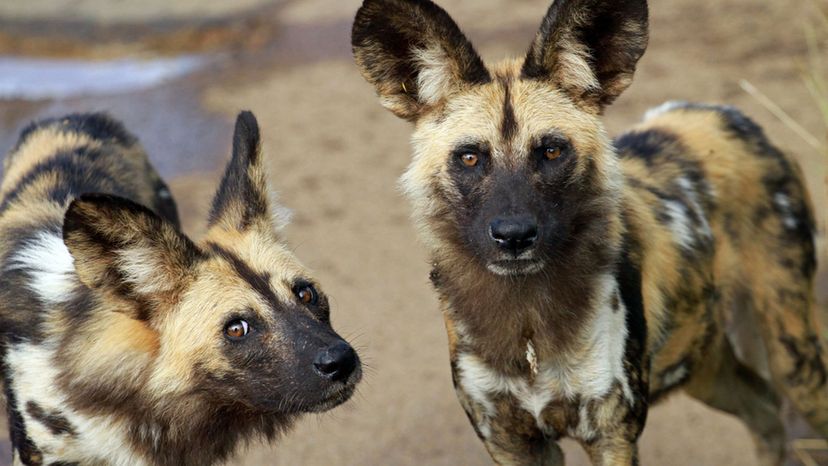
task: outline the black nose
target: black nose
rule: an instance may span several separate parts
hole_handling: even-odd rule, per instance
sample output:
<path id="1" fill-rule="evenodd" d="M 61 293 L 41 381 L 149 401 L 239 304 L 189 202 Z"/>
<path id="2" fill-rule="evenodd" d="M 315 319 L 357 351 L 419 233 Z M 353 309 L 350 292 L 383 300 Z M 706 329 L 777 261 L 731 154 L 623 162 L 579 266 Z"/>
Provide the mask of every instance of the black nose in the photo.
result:
<path id="1" fill-rule="evenodd" d="M 319 374 L 334 381 L 344 380 L 348 378 L 357 366 L 358 359 L 356 353 L 350 345 L 344 341 L 340 340 L 327 348 L 319 352 L 314 361 L 314 366 Z"/>
<path id="2" fill-rule="evenodd" d="M 509 217 L 505 218 L 498 218 L 491 222 L 489 232 L 491 237 L 498 245 L 501 249 L 511 252 L 516 256 L 533 245 L 537 238 L 537 224 L 533 219 L 526 217 Z"/>

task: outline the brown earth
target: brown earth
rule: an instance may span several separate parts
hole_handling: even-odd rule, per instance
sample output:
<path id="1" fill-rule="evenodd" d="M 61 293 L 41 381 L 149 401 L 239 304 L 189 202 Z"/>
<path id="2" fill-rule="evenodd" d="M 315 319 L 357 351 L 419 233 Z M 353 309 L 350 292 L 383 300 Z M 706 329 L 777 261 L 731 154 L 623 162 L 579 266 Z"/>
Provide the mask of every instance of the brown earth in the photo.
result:
<path id="1" fill-rule="evenodd" d="M 278 11 L 276 41 L 255 52 L 240 50 L 218 68 L 150 92 L 102 98 L 74 98 L 50 102 L 0 102 L 0 147 L 9 148 L 22 121 L 49 113 L 88 109 L 109 109 L 137 132 L 170 180 L 189 234 L 202 233 L 207 203 L 217 181 L 220 161 L 229 154 L 229 127 L 238 109 L 253 109 L 263 129 L 272 182 L 296 217 L 287 234 L 299 257 L 314 270 L 333 301 L 333 325 L 358 346 L 369 371 L 355 400 L 329 414 L 309 417 L 275 446 L 252 445 L 233 465 L 482 465 L 490 462 L 454 397 L 451 385 L 444 327 L 426 276 L 430 266 L 408 218 L 409 208 L 396 189 L 396 180 L 408 162 L 410 126 L 383 110 L 352 64 L 349 53 L 350 20 L 358 0 L 306 0 L 285 3 Z M 738 81 L 745 78 L 771 97 L 812 133 L 825 137 L 825 127 L 799 75 L 806 53 L 803 25 L 814 14 L 805 0 L 653 0 L 651 44 L 632 87 L 606 115 L 612 134 L 637 121 L 645 109 L 671 99 L 734 103 L 760 122 L 777 144 L 796 156 L 805 169 L 823 231 L 826 221 L 826 161 L 740 89 Z M 752 465 L 755 459 L 748 431 L 736 420 L 678 394 L 652 410 L 641 443 L 642 465 Z M 443 4 L 489 60 L 524 52 L 547 6 L 546 0 L 443 0 Z M 825 243 L 822 239 L 819 292 L 824 300 L 828 291 Z M 564 442 L 569 464 L 587 464 L 585 456 L 573 442 Z M 204 163 L 180 161 L 199 156 Z"/>

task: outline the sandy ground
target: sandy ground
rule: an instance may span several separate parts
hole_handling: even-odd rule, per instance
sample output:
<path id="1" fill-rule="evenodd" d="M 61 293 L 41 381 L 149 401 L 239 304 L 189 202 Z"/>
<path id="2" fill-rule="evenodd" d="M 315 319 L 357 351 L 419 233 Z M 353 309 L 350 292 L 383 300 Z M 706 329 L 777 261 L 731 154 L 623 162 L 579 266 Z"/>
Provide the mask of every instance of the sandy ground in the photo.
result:
<path id="1" fill-rule="evenodd" d="M 316 272 L 327 293 L 333 297 L 333 325 L 357 345 L 369 369 L 356 399 L 331 413 L 307 418 L 275 446 L 252 445 L 234 465 L 482 465 L 491 463 L 457 403 L 451 387 L 444 328 L 427 277 L 429 265 L 408 218 L 409 208 L 396 189 L 396 181 L 408 162 L 410 126 L 383 110 L 351 62 L 349 51 L 350 20 L 359 1 L 304 0 L 287 3 L 280 9 L 277 42 L 254 53 L 238 51 L 216 70 L 148 92 L 108 97 L 76 97 L 50 102 L 0 102 L 0 149 L 9 148 L 23 121 L 44 114 L 84 109 L 109 109 L 140 136 L 165 176 L 169 177 L 189 234 L 202 233 L 207 205 L 218 178 L 221 161 L 229 155 L 229 127 L 239 108 L 254 110 L 263 129 L 272 183 L 296 217 L 286 233 L 298 256 Z M 747 79 L 770 96 L 814 134 L 826 132 L 799 75 L 806 47 L 801 25 L 809 16 L 808 3 L 797 0 L 653 0 L 650 48 L 641 63 L 634 86 L 608 112 L 606 121 L 613 134 L 638 120 L 644 110 L 671 98 L 736 104 L 765 126 L 776 143 L 796 156 L 804 166 L 823 227 L 826 215 L 826 161 L 739 89 L 739 79 Z M 640 444 L 643 465 L 755 465 L 750 436 L 738 421 L 679 394 L 653 409 Z M 545 0 L 445 0 L 441 3 L 460 23 L 488 60 L 524 52 L 547 6 Z M 576 444 L 564 442 L 569 465 L 588 464 Z M 823 245 L 819 291 L 824 300 L 828 289 Z M 0 440 L 0 465 L 8 447 Z"/>

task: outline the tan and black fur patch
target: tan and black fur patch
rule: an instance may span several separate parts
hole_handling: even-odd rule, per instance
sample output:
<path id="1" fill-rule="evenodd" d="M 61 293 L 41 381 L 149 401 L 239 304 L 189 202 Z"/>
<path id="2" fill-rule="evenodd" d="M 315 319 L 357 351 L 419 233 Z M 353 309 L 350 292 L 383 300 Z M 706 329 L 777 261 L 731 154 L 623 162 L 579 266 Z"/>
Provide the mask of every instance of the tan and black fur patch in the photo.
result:
<path id="1" fill-rule="evenodd" d="M 446 12 L 427 0 L 365 0 L 355 19 L 352 41 L 356 63 L 386 108 L 415 124 L 412 161 L 401 183 L 414 208 L 414 218 L 433 259 L 432 281 L 439 296 L 449 338 L 450 360 L 458 398 L 493 459 L 499 464 L 559 465 L 563 458 L 554 440 L 567 435 L 581 442 L 595 464 L 634 464 L 637 460 L 636 442 L 645 424 L 648 406 L 680 387 L 712 406 L 739 416 L 754 432 L 763 462 L 779 465 L 784 453 L 784 438 L 778 414 L 780 395 L 788 397 L 817 430 L 828 437 L 828 392 L 825 345 L 819 339 L 812 292 L 815 264 L 812 211 L 797 165 L 769 142 L 759 127 L 734 108 L 673 102 L 650 112 L 642 123 L 613 141 L 607 136 L 599 115 L 628 86 L 648 40 L 647 1 L 556 0 L 549 9 L 525 58 L 484 66 Z M 755 322 L 763 339 L 773 380 L 768 382 L 739 361 L 727 330 L 735 322 Z"/>
<path id="2" fill-rule="evenodd" d="M 319 286 L 283 243 L 278 232 L 284 217 L 269 196 L 258 125 L 252 113 L 242 112 L 237 119 L 232 156 L 213 201 L 206 237 L 195 243 L 181 232 L 173 199 L 136 140 L 117 122 L 102 114 L 74 115 L 32 124 L 6 159 L 0 195 L 0 348 L 14 454 L 24 465 L 65 464 L 207 465 L 225 460 L 243 443 L 256 438 L 273 439 L 303 413 L 324 411 L 348 400 L 361 376 L 359 357 L 330 326 L 328 301 Z"/>

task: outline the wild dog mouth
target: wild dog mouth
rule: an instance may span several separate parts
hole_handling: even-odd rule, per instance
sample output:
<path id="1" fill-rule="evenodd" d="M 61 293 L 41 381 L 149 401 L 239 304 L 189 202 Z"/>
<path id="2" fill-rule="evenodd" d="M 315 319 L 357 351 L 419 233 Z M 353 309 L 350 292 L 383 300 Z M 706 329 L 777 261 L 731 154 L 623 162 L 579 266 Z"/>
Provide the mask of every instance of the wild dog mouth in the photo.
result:
<path id="1" fill-rule="evenodd" d="M 509 259 L 503 260 L 492 261 L 487 264 L 487 269 L 495 274 L 504 276 L 521 275 L 527 275 L 539 272 L 544 268 L 545 264 L 543 261 L 532 259 Z"/>
<path id="2" fill-rule="evenodd" d="M 319 413 L 324 412 L 334 408 L 348 401 L 356 391 L 357 382 L 359 377 L 356 377 L 353 381 L 348 383 L 327 396 L 327 397 L 320 402 L 307 408 L 305 411 Z"/>

